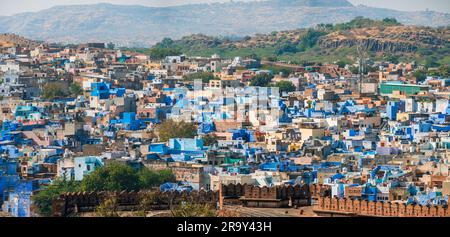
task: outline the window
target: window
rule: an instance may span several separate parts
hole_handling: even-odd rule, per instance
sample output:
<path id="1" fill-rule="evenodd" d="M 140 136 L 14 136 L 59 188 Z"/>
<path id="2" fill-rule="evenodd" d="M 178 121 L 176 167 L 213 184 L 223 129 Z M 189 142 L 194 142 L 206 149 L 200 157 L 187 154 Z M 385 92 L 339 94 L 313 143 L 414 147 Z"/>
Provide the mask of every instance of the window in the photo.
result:
<path id="1" fill-rule="evenodd" d="M 90 171 L 90 165 L 87 165 L 87 171 Z"/>

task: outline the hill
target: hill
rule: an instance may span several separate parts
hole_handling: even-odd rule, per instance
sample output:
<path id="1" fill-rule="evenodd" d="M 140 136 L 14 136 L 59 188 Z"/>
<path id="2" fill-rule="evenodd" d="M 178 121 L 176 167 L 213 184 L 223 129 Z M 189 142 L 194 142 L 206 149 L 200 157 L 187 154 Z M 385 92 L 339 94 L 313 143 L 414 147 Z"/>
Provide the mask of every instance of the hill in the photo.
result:
<path id="1" fill-rule="evenodd" d="M 413 60 L 430 66 L 450 63 L 450 28 L 438 28 L 411 26 L 402 25 L 394 19 L 388 18 L 380 21 L 359 17 L 347 23 L 335 24 L 320 24 L 313 28 L 287 31 L 277 31 L 267 34 L 257 34 L 251 37 L 247 36 L 240 39 L 235 39 L 224 37 L 215 37 L 198 34 L 183 37 L 179 40 L 165 39 L 150 49 L 142 49 L 138 51 L 150 54 L 153 58 L 160 58 L 172 54 L 184 53 L 190 56 L 209 56 L 213 54 L 218 54 L 226 58 L 238 56 L 246 57 L 255 57 L 272 60 L 292 61 L 300 63 L 345 61 L 350 63 L 355 59 L 356 51 L 356 45 L 361 45 L 370 54 L 371 58 L 395 61 L 402 60 Z"/>
<path id="2" fill-rule="evenodd" d="M 27 39 L 21 36 L 13 34 L 0 34 L 0 48 L 3 47 L 9 47 L 18 46 L 34 48 L 40 44 L 39 42 L 33 40 Z"/>
<path id="3" fill-rule="evenodd" d="M 196 4 L 168 7 L 160 7 L 128 6 L 105 4 L 60 6 L 37 12 L 19 14 L 6 17 L 0 17 L 0 32 L 14 33 L 35 39 L 53 42 L 71 43 L 92 42 L 112 42 L 124 46 L 150 46 L 166 37 L 177 39 L 190 34 L 203 34 L 217 36 L 242 36 L 275 31 L 312 27 L 319 23 L 337 23 L 346 22 L 358 16 L 365 16 L 373 19 L 396 18 L 402 23 L 408 25 L 435 26 L 445 26 L 450 25 L 450 14 L 429 11 L 417 12 L 407 12 L 361 6 L 354 6 L 345 0 L 268 0 L 266 1 L 217 3 L 211 4 Z"/>

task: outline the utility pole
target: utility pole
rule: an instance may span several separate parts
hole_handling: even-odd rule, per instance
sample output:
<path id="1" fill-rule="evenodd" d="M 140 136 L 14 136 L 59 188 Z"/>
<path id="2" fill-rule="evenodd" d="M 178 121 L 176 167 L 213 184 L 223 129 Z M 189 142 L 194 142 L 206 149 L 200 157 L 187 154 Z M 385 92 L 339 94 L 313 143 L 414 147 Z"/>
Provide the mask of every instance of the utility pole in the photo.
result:
<path id="1" fill-rule="evenodd" d="M 219 210 L 223 210 L 223 189 L 222 184 L 220 180 L 220 174 L 219 176 L 219 180 L 218 178 L 219 182 Z"/>
<path id="2" fill-rule="evenodd" d="M 358 62 L 359 66 L 358 70 L 359 88 L 359 93 L 361 97 L 362 91 L 363 78 L 364 76 L 365 62 L 367 55 L 367 53 L 365 49 L 364 48 L 363 42 L 360 42 L 357 46 Z"/>

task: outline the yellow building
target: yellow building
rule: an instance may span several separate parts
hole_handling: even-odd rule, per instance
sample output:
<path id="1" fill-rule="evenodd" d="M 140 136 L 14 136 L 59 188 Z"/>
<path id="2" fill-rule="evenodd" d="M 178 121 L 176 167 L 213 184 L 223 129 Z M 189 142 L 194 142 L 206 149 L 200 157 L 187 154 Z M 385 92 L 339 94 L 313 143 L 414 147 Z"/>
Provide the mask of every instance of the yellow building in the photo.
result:
<path id="1" fill-rule="evenodd" d="M 288 152 L 295 152 L 301 149 L 301 148 L 303 144 L 304 143 L 299 142 L 297 143 L 290 143 L 288 147 Z"/>

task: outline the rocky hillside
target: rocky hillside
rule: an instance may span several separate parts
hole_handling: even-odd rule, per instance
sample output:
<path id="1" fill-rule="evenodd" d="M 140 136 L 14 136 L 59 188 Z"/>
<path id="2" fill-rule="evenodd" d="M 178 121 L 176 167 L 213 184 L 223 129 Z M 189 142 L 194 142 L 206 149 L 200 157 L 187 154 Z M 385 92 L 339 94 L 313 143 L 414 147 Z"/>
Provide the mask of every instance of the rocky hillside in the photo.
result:
<path id="1" fill-rule="evenodd" d="M 361 6 L 354 6 L 345 0 L 269 0 L 265 1 L 240 2 L 236 1 L 224 3 L 204 4 L 194 4 L 170 7 L 160 7 L 126 6 L 106 4 L 63 6 L 55 7 L 38 12 L 21 14 L 5 17 L 0 17 L 0 32 L 15 33 L 26 37 L 53 42 L 76 43 L 99 41 L 104 42 L 112 42 L 124 46 L 150 46 L 166 37 L 178 39 L 186 35 L 195 34 L 203 34 L 215 36 L 242 36 L 260 33 L 265 34 L 275 31 L 288 30 L 311 27 L 321 23 L 338 23 L 348 21 L 358 16 L 364 16 L 374 19 L 395 18 L 404 24 L 411 25 L 434 26 L 450 25 L 450 14 L 429 11 L 417 12 L 407 12 Z"/>
<path id="2" fill-rule="evenodd" d="M 352 47 L 358 44 L 362 45 L 367 49 L 371 51 L 392 52 L 414 52 L 421 48 L 428 48 L 432 49 L 445 47 L 446 43 L 450 43 L 450 29 L 448 28 L 441 29 L 420 27 L 402 26 L 391 26 L 393 27 L 365 28 L 333 32 L 320 38 L 319 42 L 318 42 L 321 48 L 329 48 Z"/>
<path id="3" fill-rule="evenodd" d="M 179 40 L 173 41 L 169 39 L 157 44 L 154 48 L 174 47 L 186 52 L 204 49 L 228 49 L 232 50 L 239 49 L 257 49 L 259 48 L 284 50 L 291 53 L 305 50 L 316 46 L 320 49 L 324 49 L 349 48 L 358 45 L 362 45 L 369 51 L 377 52 L 406 53 L 412 53 L 420 49 L 435 49 L 447 47 L 450 42 L 450 28 L 436 28 L 395 25 L 397 26 L 390 26 L 366 27 L 339 30 L 337 26 L 329 29 L 321 29 L 317 27 L 313 29 L 300 29 L 298 30 L 273 32 L 268 34 L 258 34 L 237 39 L 223 38 L 196 34 L 183 37 Z M 365 18 L 358 18 L 351 22 L 366 20 Z M 297 48 L 303 45 L 303 49 Z M 378 21 L 373 21 L 374 25 Z"/>
<path id="4" fill-rule="evenodd" d="M 33 48 L 39 45 L 39 42 L 27 39 L 21 36 L 13 34 L 0 34 L 0 47 L 11 47 L 16 46 L 29 47 Z"/>

